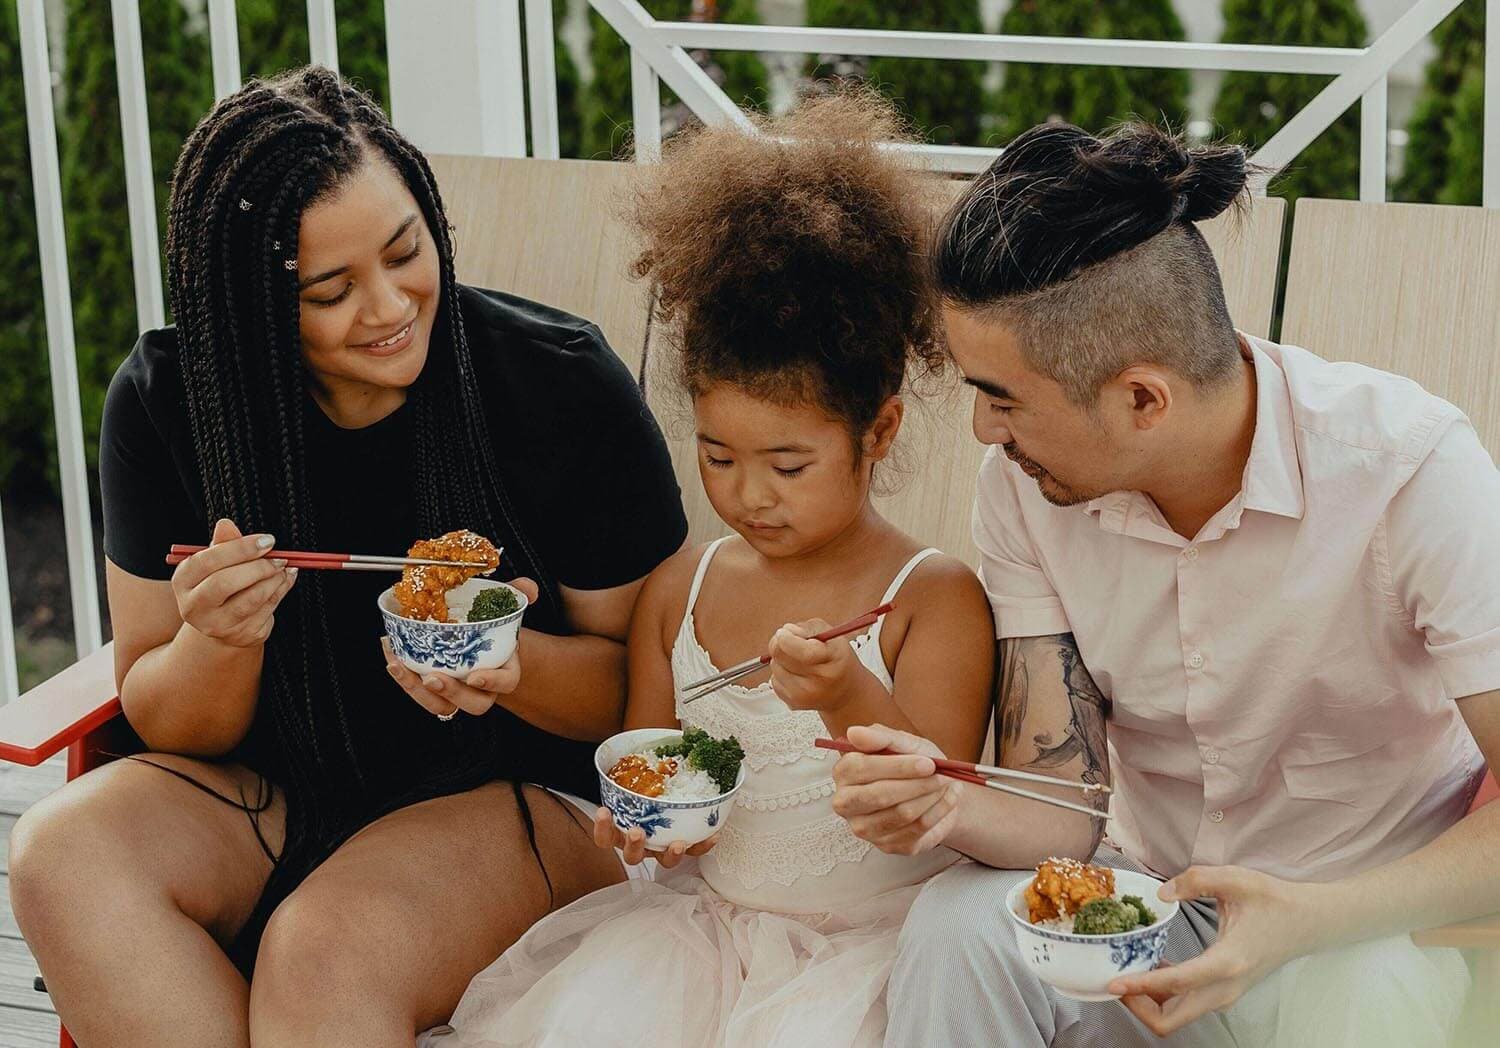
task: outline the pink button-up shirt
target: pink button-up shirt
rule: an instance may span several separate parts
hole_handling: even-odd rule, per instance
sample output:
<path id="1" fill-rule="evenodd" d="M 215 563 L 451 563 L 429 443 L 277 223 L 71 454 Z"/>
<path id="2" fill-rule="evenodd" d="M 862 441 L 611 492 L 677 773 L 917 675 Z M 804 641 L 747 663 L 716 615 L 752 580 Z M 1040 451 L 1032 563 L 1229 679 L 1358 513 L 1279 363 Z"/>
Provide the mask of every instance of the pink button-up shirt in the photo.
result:
<path id="1" fill-rule="evenodd" d="M 1256 427 L 1241 492 L 1188 541 L 1173 531 L 1147 495 L 1121 491 L 1069 509 L 1046 503 L 1034 482 L 993 448 L 982 465 L 974 515 L 983 578 L 1002 638 L 1072 633 L 1093 679 L 1113 704 L 1108 731 L 1118 816 L 1109 835 L 1127 853 L 1165 876 L 1194 863 L 1243 865 L 1297 880 L 1329 880 L 1393 860 L 1427 843 L 1463 816 L 1483 776 L 1483 760 L 1453 700 L 1500 687 L 1500 474 L 1461 411 L 1403 378 L 1245 336 L 1257 378 Z"/>

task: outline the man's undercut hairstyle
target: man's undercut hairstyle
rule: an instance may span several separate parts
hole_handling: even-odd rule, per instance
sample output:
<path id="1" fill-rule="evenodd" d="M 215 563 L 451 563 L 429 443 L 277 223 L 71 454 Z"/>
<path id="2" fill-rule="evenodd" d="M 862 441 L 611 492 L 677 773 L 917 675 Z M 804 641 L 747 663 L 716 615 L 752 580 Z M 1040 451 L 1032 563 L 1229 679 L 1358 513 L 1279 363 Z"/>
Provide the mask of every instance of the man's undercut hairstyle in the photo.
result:
<path id="1" fill-rule="evenodd" d="M 1020 135 L 972 184 L 943 220 L 934 254 L 935 281 L 942 297 L 953 305 L 1011 329 L 1030 368 L 1058 382 L 1072 401 L 1091 408 L 1104 384 L 1134 364 L 1155 364 L 1176 372 L 1204 391 L 1232 377 L 1240 360 L 1237 338 L 1224 299 L 1222 281 L 1211 250 L 1194 224 L 1246 203 L 1251 168 L 1241 146 L 1188 147 L 1181 138 L 1147 124 L 1133 121 L 1097 137 L 1069 124 L 1043 124 Z"/>

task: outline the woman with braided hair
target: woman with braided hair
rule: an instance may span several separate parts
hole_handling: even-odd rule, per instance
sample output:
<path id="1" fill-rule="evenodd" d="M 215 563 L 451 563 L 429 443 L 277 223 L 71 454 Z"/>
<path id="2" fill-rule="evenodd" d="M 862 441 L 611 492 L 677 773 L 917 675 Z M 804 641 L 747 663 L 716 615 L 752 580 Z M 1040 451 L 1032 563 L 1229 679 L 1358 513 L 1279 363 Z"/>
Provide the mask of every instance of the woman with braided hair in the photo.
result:
<path id="1" fill-rule="evenodd" d="M 455 283 L 452 238 L 429 166 L 369 98 L 325 69 L 310 68 L 248 85 L 219 103 L 187 140 L 174 174 L 167 244 L 174 327 L 146 333 L 120 368 L 107 397 L 100 450 L 108 584 L 121 704 L 147 752 L 87 774 L 29 811 L 12 833 L 11 888 L 15 911 L 65 1023 L 84 1046 L 411 1046 L 414 1033 L 444 1022 L 471 977 L 546 911 L 627 876 L 617 858 L 592 846 L 592 743 L 618 730 L 623 708 L 625 630 L 640 580 L 681 545 L 687 531 L 666 448 L 632 378 L 591 324 L 532 302 Z M 413 676 L 378 647 L 380 573 L 310 572 L 299 579 L 277 548 L 400 552 L 418 537 L 468 527 L 506 548 L 500 571 L 533 596 L 517 655 L 507 666 L 462 680 Z M 210 548 L 171 571 L 162 561 L 169 545 L 213 536 Z M 591 525 L 605 506 L 613 524 L 608 542 Z"/>

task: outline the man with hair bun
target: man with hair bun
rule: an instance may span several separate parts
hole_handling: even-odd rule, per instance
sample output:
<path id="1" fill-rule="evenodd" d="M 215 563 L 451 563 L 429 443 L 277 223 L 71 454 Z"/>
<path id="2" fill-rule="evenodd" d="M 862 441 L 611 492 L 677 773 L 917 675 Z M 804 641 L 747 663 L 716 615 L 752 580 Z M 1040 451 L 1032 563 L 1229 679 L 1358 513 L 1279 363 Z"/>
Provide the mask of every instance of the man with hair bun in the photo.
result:
<path id="1" fill-rule="evenodd" d="M 1245 335 L 1232 326 L 1214 257 L 1195 225 L 1245 201 L 1250 171 L 1239 147 L 1191 148 L 1157 129 L 1131 123 L 1098 138 L 1070 125 L 1039 126 L 1017 138 L 947 214 L 933 254 L 949 348 L 975 396 L 974 435 L 991 448 L 981 468 L 973 525 L 1000 645 L 999 763 L 1115 788 L 1115 817 L 1109 823 L 966 785 L 955 809 L 923 835 L 899 832 L 947 780 L 882 749 L 941 756 L 931 742 L 877 726 L 848 732 L 862 751 L 839 761 L 835 807 L 869 841 L 902 840 L 909 851 L 945 846 L 974 858 L 928 883 L 906 922 L 890 987 L 889 1045 L 1202 1045 L 1437 1046 L 1448 1042 L 1469 984 L 1457 951 L 1416 948 L 1408 932 L 1500 911 L 1500 804 L 1466 814 L 1490 762 L 1500 759 L 1500 560 L 1494 554 L 1500 475 L 1463 413 L 1404 378 Z M 1055 994 L 1023 964 L 1002 907 L 1006 891 L 1054 854 L 1157 874 L 1185 916 L 1170 931 L 1166 967 L 1110 984 L 1124 1004 L 1084 1005 Z"/>

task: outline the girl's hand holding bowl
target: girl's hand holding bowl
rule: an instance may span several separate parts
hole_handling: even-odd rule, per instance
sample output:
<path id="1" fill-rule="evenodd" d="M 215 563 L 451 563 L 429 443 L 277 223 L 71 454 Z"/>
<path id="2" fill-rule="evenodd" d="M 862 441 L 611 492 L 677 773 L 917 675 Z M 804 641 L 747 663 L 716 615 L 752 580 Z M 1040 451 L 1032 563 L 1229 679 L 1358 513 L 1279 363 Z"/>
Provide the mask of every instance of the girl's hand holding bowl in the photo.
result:
<path id="1" fill-rule="evenodd" d="M 504 696 L 516 691 L 522 676 L 518 639 L 522 611 L 538 596 L 538 587 L 532 580 L 521 577 L 508 585 L 525 599 L 520 611 L 495 624 L 509 635 L 479 654 L 474 668 L 460 677 L 450 670 L 440 670 L 410 657 L 402 657 L 393 644 L 391 634 L 413 620 L 403 620 L 392 624 L 393 612 L 387 605 L 390 591 L 380 597 L 381 610 L 386 622 L 387 636 L 381 640 L 388 672 L 409 696 L 430 712 L 443 719 L 450 719 L 460 710 L 475 716 L 483 715 Z M 454 630 L 472 631 L 481 624 L 453 623 Z M 500 585 L 481 579 L 472 579 L 465 586 L 479 584 Z M 414 623 L 427 628 L 439 628 L 446 624 Z"/>
<path id="2" fill-rule="evenodd" d="M 297 569 L 287 567 L 285 561 L 268 555 L 275 544 L 271 535 L 243 536 L 235 524 L 225 518 L 216 524 L 210 546 L 179 563 L 170 580 L 181 619 L 199 633 L 228 646 L 253 647 L 263 644 L 273 631 L 275 610 L 295 582 Z"/>
<path id="3" fill-rule="evenodd" d="M 608 813 L 616 834 L 605 834 L 596 815 L 595 843 L 622 849 L 631 864 L 641 861 L 649 850 L 671 867 L 685 854 L 705 853 L 733 811 L 736 796 L 748 773 L 739 744 L 734 738 L 715 739 L 696 729 L 682 730 L 658 727 L 624 731 L 602 742 L 594 754 L 604 812 Z M 616 768 L 626 768 L 633 761 L 635 768 L 616 777 Z M 671 767 L 665 778 L 652 768 Z M 654 793 L 645 784 L 654 780 Z"/>
<path id="4" fill-rule="evenodd" d="M 646 849 L 646 833 L 637 825 L 624 832 L 615 824 L 614 817 L 608 807 L 601 807 L 596 811 L 594 825 L 594 839 L 597 847 L 619 851 L 627 865 L 637 865 L 648 859 L 655 859 L 664 868 L 671 869 L 678 865 L 684 856 L 701 856 L 711 850 L 718 841 L 717 834 L 690 846 L 682 841 L 673 842 L 664 850 Z"/>

